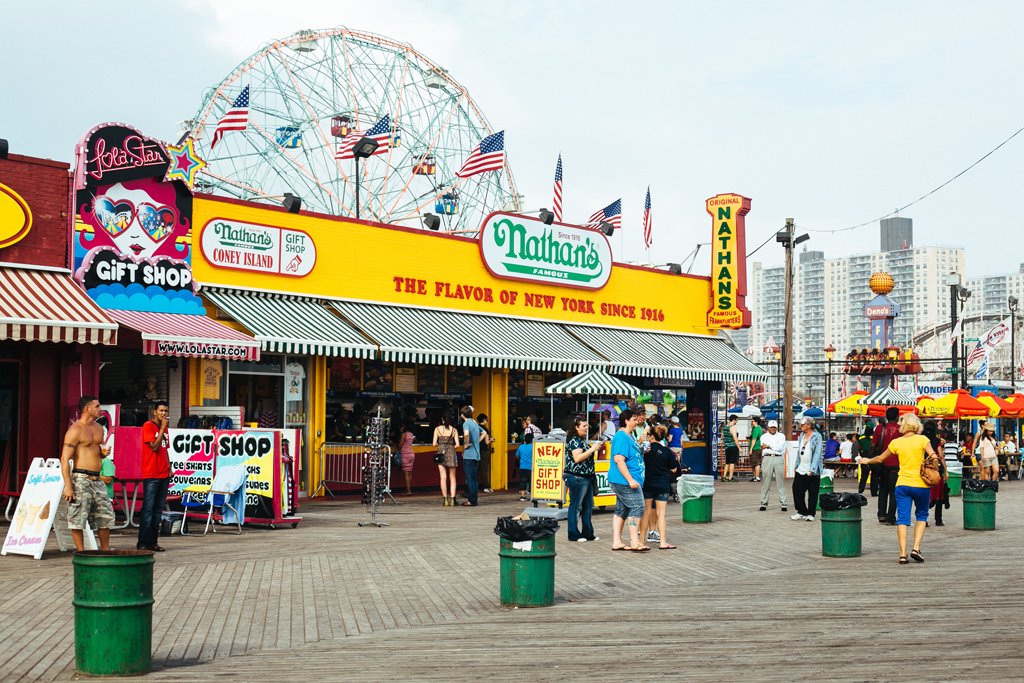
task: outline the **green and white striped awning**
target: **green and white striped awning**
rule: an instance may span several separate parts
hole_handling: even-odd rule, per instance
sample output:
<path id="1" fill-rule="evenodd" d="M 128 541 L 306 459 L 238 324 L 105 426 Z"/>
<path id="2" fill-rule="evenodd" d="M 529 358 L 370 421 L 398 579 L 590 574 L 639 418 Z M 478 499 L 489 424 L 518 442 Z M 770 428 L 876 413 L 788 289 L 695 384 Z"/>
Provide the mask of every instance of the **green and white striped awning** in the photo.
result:
<path id="1" fill-rule="evenodd" d="M 215 305 L 250 330 L 261 344 L 262 350 L 270 352 L 362 358 L 374 358 L 378 348 L 317 300 L 293 296 L 208 288 L 204 288 L 200 292 Z"/>
<path id="2" fill-rule="evenodd" d="M 545 393 L 552 394 L 583 395 L 587 394 L 598 395 L 622 395 L 635 396 L 642 392 L 639 388 L 615 377 L 598 368 L 594 368 L 546 387 Z"/>
<path id="3" fill-rule="evenodd" d="M 734 350 L 723 339 L 708 336 L 667 334 L 632 330 L 583 326 L 565 326 L 569 332 L 610 360 L 610 372 L 617 375 L 684 380 L 720 381 L 725 382 L 758 381 L 765 379 L 768 373 Z"/>
<path id="4" fill-rule="evenodd" d="M 331 300 L 331 305 L 352 325 L 363 332 L 379 346 L 382 359 L 401 362 L 482 367 L 578 372 L 586 369 L 607 365 L 607 361 L 568 334 L 558 325 L 533 320 L 461 313 L 425 308 L 415 308 Z"/>
<path id="5" fill-rule="evenodd" d="M 916 405 L 916 399 L 896 390 L 886 386 L 879 388 L 867 395 L 862 397 L 858 402 L 863 405 L 887 406 L 910 405 Z"/>

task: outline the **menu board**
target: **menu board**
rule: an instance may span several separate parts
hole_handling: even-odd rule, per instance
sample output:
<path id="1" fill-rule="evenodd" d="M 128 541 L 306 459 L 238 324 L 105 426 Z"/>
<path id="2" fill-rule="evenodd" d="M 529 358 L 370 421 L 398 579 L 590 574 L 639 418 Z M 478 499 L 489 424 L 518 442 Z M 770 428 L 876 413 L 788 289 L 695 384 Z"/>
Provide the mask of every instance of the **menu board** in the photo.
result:
<path id="1" fill-rule="evenodd" d="M 394 390 L 399 393 L 416 393 L 417 389 L 417 370 L 415 366 L 395 366 Z"/>
<path id="2" fill-rule="evenodd" d="M 362 361 L 358 359 L 342 358 L 334 358 L 330 364 L 330 389 L 333 391 L 355 391 L 360 389 L 361 377 L 361 365 Z"/>
<path id="3" fill-rule="evenodd" d="M 530 397 L 540 397 L 544 396 L 545 380 L 544 374 L 540 373 L 527 373 L 526 378 L 526 395 Z"/>
<path id="4" fill-rule="evenodd" d="M 425 365 L 417 367 L 417 379 L 418 389 L 420 393 L 444 393 L 445 372 L 444 367 L 435 365 Z"/>
<path id="5" fill-rule="evenodd" d="M 381 392 L 379 391 L 390 392 L 394 391 L 393 372 L 393 363 L 389 361 L 364 360 L 363 365 L 363 390 L 368 391 Z"/>

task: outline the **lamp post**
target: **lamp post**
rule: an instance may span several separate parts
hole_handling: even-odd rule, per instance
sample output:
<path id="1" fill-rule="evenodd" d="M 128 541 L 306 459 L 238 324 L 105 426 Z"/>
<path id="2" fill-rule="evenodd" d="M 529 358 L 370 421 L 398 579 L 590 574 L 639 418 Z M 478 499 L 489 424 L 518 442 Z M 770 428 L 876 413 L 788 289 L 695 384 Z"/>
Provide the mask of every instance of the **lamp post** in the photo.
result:
<path id="1" fill-rule="evenodd" d="M 952 372 L 951 377 L 952 390 L 956 390 L 958 386 L 959 363 L 958 358 L 958 353 L 959 339 L 952 336 L 955 334 L 958 319 L 957 302 L 957 292 L 960 282 L 960 277 L 958 273 L 950 273 L 946 280 L 946 284 L 950 287 L 950 316 L 951 320 L 950 335 L 952 339 L 951 344 L 951 361 L 950 368 Z"/>
<path id="2" fill-rule="evenodd" d="M 827 363 L 827 370 L 825 386 L 825 399 L 824 403 L 825 413 L 825 431 L 829 432 L 830 414 L 827 408 L 831 402 L 831 391 L 832 361 L 836 350 L 831 343 L 823 349 Z"/>
<path id="3" fill-rule="evenodd" d="M 776 369 L 776 402 L 778 406 L 781 406 L 781 365 L 782 351 L 781 347 L 777 345 L 772 345 L 769 350 L 775 359 Z"/>
<path id="4" fill-rule="evenodd" d="M 969 384 L 967 374 L 967 355 L 965 343 L 965 331 L 962 330 L 961 338 L 961 355 L 962 359 L 961 388 L 965 389 L 969 389 Z M 964 327 L 966 320 L 964 313 L 965 304 L 972 294 L 971 290 L 958 285 L 956 289 L 956 296 L 960 303 L 960 315 L 964 320 Z"/>
<path id="5" fill-rule="evenodd" d="M 355 161 L 355 175 L 356 215 L 357 221 L 360 217 L 360 178 L 359 167 L 360 159 L 365 159 L 371 156 L 379 147 L 379 143 L 371 137 L 363 136 L 356 144 L 353 149 L 353 154 Z"/>
<path id="6" fill-rule="evenodd" d="M 1016 375 L 1015 352 L 1015 317 L 1019 301 L 1018 298 L 1011 295 L 1008 298 L 1008 308 L 1010 312 L 1011 324 L 1010 368 L 1011 390 L 1015 393 L 1015 379 Z"/>

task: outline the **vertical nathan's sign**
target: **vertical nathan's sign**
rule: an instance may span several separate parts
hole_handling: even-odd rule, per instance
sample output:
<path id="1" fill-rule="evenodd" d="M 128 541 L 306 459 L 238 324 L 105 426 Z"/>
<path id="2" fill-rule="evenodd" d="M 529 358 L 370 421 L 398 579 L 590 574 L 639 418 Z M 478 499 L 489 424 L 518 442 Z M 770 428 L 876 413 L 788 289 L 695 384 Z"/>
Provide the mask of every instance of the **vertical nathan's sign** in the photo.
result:
<path id="1" fill-rule="evenodd" d="M 736 194 L 721 194 L 706 200 L 706 210 L 712 217 L 712 266 L 711 271 L 712 307 L 707 313 L 707 327 L 736 329 L 749 327 L 751 323 L 749 310 L 745 306 L 746 283 L 745 216 L 750 210 L 750 199 Z"/>

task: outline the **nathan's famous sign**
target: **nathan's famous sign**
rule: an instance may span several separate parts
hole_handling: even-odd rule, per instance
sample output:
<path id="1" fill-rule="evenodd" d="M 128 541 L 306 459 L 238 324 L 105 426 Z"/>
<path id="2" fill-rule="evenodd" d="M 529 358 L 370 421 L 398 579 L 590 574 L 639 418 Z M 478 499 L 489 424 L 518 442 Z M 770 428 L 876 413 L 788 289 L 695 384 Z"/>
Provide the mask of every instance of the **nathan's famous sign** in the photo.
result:
<path id="1" fill-rule="evenodd" d="M 745 217 L 750 209 L 750 199 L 736 194 L 721 194 L 706 200 L 706 210 L 712 217 L 712 265 L 711 270 L 712 306 L 707 315 L 707 327 L 738 329 L 751 326 L 750 313 L 745 305 L 746 277 Z"/>
<path id="2" fill-rule="evenodd" d="M 608 282 L 612 268 L 612 255 L 610 246 L 604 234 L 594 229 L 563 225 L 548 225 L 536 218 L 506 213 L 493 213 L 486 217 L 480 233 L 479 244 L 484 264 L 491 274 L 497 277 L 591 289 L 600 289 Z"/>

